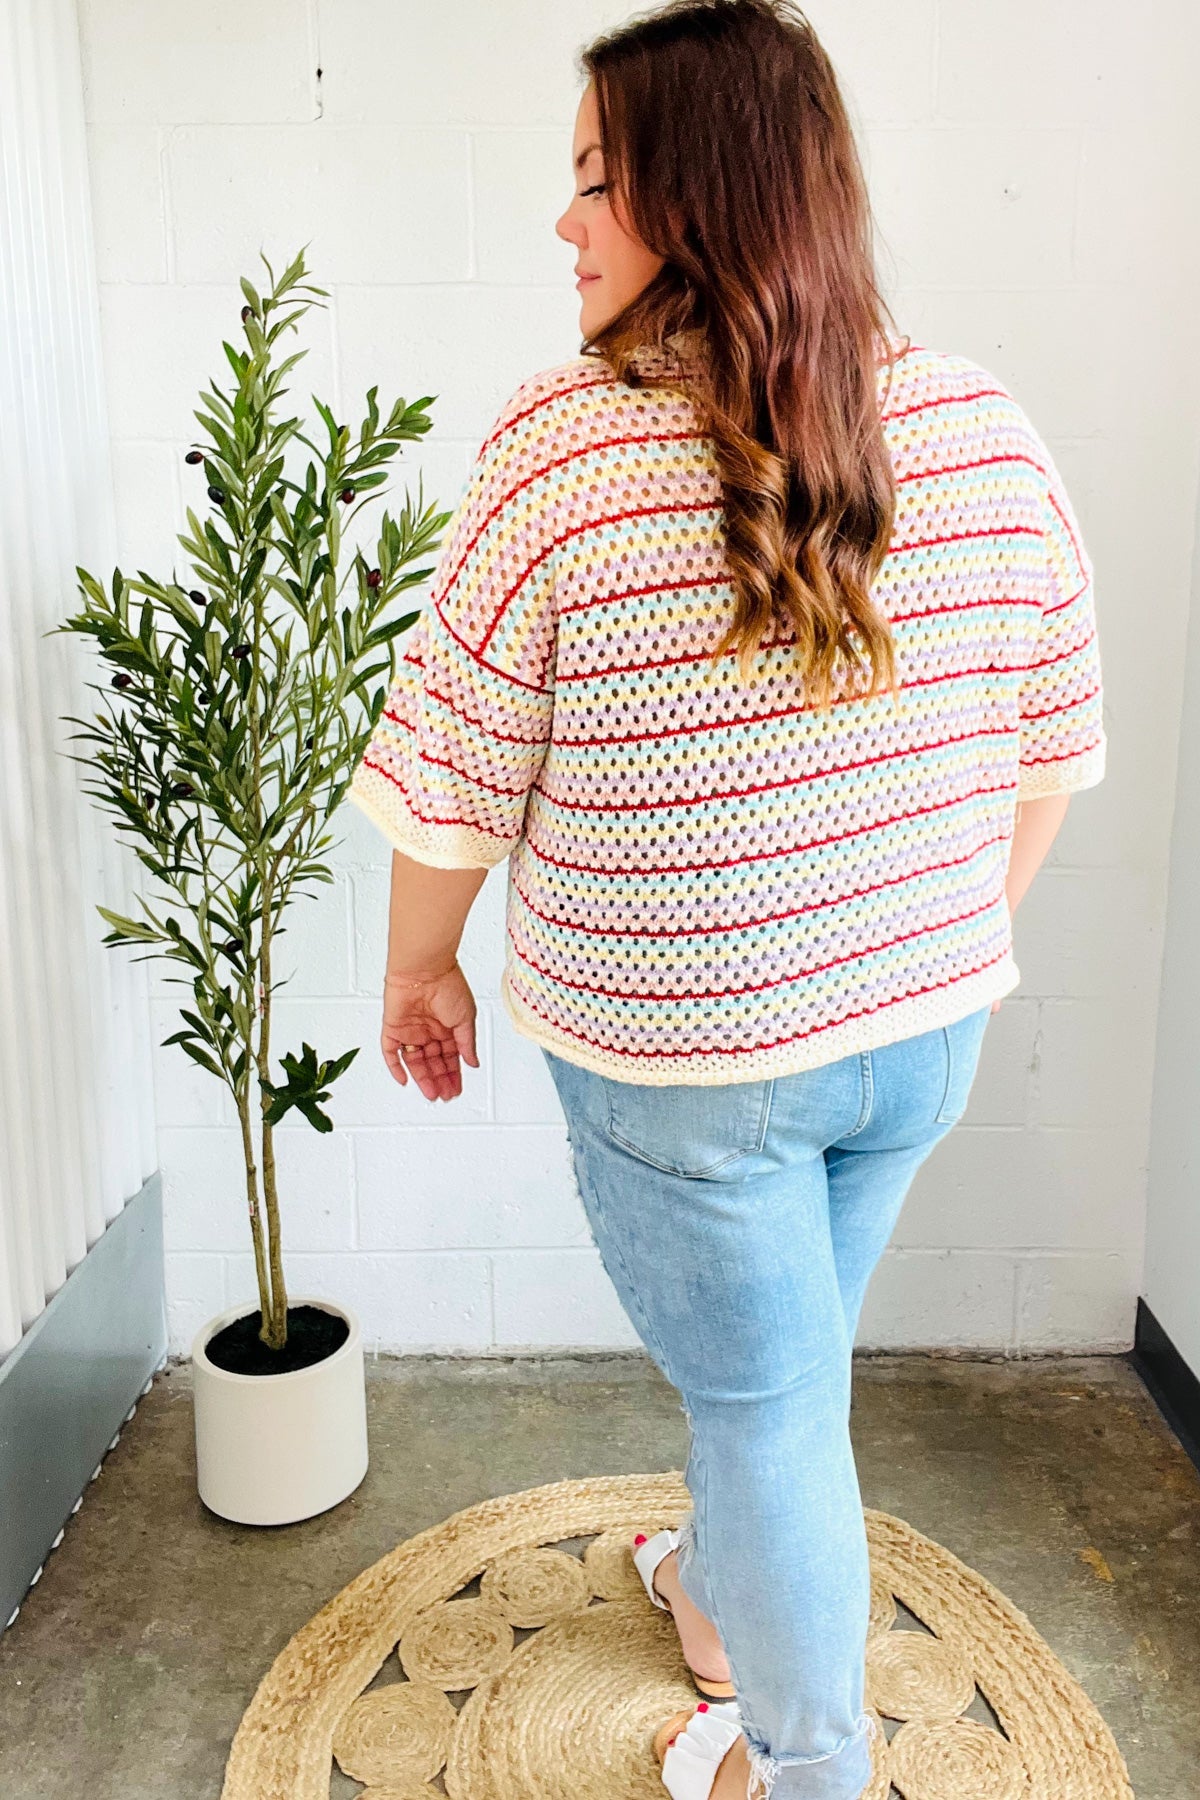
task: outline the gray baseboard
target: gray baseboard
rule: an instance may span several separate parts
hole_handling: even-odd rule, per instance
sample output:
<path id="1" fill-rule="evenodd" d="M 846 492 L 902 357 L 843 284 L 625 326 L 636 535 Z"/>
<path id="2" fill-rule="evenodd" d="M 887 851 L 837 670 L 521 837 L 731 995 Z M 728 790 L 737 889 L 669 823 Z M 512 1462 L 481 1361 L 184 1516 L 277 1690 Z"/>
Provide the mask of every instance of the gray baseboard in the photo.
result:
<path id="1" fill-rule="evenodd" d="M 0 1368 L 0 1630 L 10 1621 L 128 1414 L 166 1354 L 161 1174 L 156 1170 L 91 1247 Z"/>
<path id="2" fill-rule="evenodd" d="M 1135 1342 L 1130 1359 L 1168 1423 L 1194 1463 L 1200 1470 L 1200 1378 L 1189 1366 L 1144 1299 L 1138 1297 Z"/>

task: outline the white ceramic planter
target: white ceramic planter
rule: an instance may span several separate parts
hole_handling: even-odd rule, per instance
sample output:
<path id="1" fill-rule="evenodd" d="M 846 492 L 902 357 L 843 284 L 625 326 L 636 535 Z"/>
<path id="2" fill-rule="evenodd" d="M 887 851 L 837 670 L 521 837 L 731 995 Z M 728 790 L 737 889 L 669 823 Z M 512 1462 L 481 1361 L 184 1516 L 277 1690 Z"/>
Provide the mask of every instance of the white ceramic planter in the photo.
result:
<path id="1" fill-rule="evenodd" d="M 247 1524 L 274 1525 L 295 1522 L 328 1510 L 357 1489 L 368 1468 L 364 1365 L 359 1320 L 350 1309 L 324 1298 L 289 1295 L 289 1306 L 313 1305 L 347 1320 L 349 1337 L 331 1356 L 307 1368 L 274 1375 L 252 1376 L 226 1371 L 209 1361 L 205 1346 L 219 1330 L 251 1309 L 244 1303 L 210 1319 L 195 1336 L 192 1349 L 196 1455 L 199 1493 L 206 1506 L 224 1518 Z"/>

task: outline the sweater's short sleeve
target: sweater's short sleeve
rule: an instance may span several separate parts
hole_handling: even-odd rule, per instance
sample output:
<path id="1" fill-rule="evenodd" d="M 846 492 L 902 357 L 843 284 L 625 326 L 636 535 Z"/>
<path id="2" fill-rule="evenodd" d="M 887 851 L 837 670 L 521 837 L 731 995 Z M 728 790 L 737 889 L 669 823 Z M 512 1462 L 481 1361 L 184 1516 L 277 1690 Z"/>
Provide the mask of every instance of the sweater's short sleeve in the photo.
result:
<path id="1" fill-rule="evenodd" d="M 553 511 L 546 477 L 530 459 L 519 390 L 505 406 L 475 460 L 444 538 L 427 605 L 401 642 L 404 650 L 380 717 L 346 795 L 379 826 L 394 847 L 417 861 L 444 868 L 489 867 L 503 861 L 521 839 L 527 799 L 545 757 L 552 723 L 557 632 Z"/>
<path id="2" fill-rule="evenodd" d="M 1044 472 L 1041 507 L 1044 553 L 1041 613 L 1029 663 L 1022 671 L 1020 690 L 1020 758 L 1017 801 L 1057 793 L 1072 792 L 1098 784 L 1105 772 L 1106 738 L 1102 714 L 1102 677 L 1095 607 L 1093 570 L 1065 484 L 1043 442 L 1034 439 Z"/>

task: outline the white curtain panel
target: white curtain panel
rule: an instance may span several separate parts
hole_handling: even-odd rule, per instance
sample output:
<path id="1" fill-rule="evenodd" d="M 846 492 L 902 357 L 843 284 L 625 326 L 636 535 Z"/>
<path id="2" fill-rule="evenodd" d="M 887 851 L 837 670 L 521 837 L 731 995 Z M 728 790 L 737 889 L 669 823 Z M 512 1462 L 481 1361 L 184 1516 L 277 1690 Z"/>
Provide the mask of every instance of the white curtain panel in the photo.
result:
<path id="1" fill-rule="evenodd" d="M 0 0 L 0 1359 L 12 1351 L 72 1270 L 156 1166 L 146 965 L 101 943 L 107 928 L 95 906 L 134 914 L 141 867 L 87 794 L 66 714 L 90 720 L 99 700 L 85 682 L 104 678 L 89 639 L 45 633 L 79 608 L 75 565 L 111 577 L 115 538 L 76 15 L 71 0 Z"/>

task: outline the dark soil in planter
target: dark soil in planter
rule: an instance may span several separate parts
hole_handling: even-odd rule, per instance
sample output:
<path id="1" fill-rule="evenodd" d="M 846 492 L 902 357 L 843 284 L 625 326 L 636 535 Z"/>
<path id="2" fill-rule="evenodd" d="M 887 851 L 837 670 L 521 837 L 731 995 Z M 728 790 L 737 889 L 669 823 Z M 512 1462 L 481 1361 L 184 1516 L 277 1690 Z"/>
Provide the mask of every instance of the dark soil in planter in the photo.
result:
<path id="1" fill-rule="evenodd" d="M 261 1308 L 233 1320 L 208 1340 L 204 1350 L 209 1361 L 225 1371 L 251 1376 L 282 1374 L 310 1367 L 332 1356 L 349 1336 L 349 1326 L 345 1318 L 313 1305 L 304 1304 L 287 1308 L 287 1342 L 281 1350 L 272 1350 L 258 1337 L 262 1321 Z"/>

